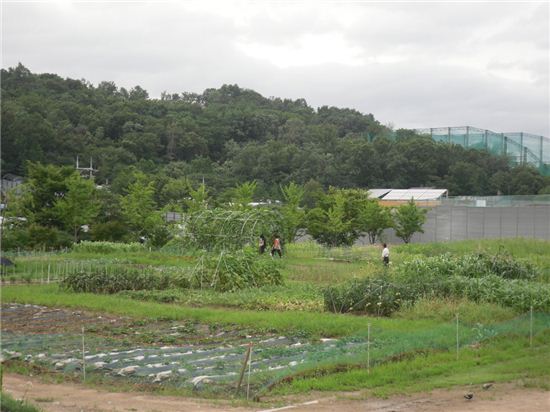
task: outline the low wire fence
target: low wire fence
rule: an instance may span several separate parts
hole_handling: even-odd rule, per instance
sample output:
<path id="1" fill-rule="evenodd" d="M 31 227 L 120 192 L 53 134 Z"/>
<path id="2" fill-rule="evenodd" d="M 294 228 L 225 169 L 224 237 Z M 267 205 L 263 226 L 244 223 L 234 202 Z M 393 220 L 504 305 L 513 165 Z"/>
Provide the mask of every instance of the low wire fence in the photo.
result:
<path id="1" fill-rule="evenodd" d="M 364 318 L 369 328 L 364 332 L 345 338 L 309 338 L 268 334 L 248 336 L 235 335 L 231 338 L 222 338 L 223 333 L 205 334 L 199 343 L 190 343 L 181 331 L 186 325 L 170 324 L 171 344 L 166 346 L 137 344 L 130 341 L 104 337 L 95 333 L 90 318 L 83 321 L 81 330 L 70 332 L 32 333 L 32 329 L 25 332 L 12 329 L 2 334 L 2 359 L 39 365 L 52 373 L 78 378 L 84 381 L 94 375 L 117 381 L 142 385 L 165 386 L 201 391 L 233 393 L 240 388 L 240 396 L 252 397 L 264 393 L 293 376 L 305 376 L 320 370 L 334 370 L 336 366 L 372 370 L 383 364 L 420 353 L 435 352 L 451 352 L 459 362 L 464 349 L 477 347 L 497 337 L 512 336 L 523 341 L 522 350 L 528 351 L 550 328 L 550 314 L 531 311 L 501 323 L 471 325 L 462 323 L 459 312 L 447 322 L 436 326 L 432 323 L 412 323 L 409 330 L 397 330 L 374 318 Z M 2 316 L 8 324 L 16 322 L 23 316 L 33 312 L 31 321 L 42 325 L 53 313 L 40 306 L 12 304 L 2 307 Z"/>

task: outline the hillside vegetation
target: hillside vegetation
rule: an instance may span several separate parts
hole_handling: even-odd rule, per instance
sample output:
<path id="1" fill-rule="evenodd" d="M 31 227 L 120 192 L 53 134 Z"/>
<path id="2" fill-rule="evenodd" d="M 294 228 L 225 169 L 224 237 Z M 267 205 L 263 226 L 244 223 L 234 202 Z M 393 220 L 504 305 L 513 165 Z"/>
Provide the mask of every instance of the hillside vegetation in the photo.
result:
<path id="1" fill-rule="evenodd" d="M 533 169 L 511 166 L 506 158 L 435 142 L 403 128 L 394 132 L 376 120 L 372 114 L 364 114 L 352 109 L 323 106 L 314 110 L 304 99 L 265 98 L 256 92 L 233 85 L 224 85 L 218 89 L 208 89 L 201 93 L 163 93 L 160 99 L 152 99 L 140 85 L 128 90 L 108 81 L 94 85 L 84 80 L 64 79 L 54 74 L 35 74 L 21 64 L 16 67 L 1 71 L 2 91 L 2 173 L 27 174 L 26 161 L 59 165 L 73 165 L 77 156 L 86 164 L 91 156 L 97 169 L 96 182 L 102 184 L 108 182 L 115 193 L 124 193 L 136 168 L 154 180 L 158 203 L 162 206 L 181 195 L 182 179 L 195 184 L 204 181 L 214 195 L 221 196 L 238 183 L 255 180 L 258 184 L 255 194 L 256 199 L 281 198 L 278 186 L 294 182 L 310 189 L 333 186 L 351 188 L 436 186 L 448 188 L 452 195 L 532 194 L 547 192 L 550 182 Z"/>

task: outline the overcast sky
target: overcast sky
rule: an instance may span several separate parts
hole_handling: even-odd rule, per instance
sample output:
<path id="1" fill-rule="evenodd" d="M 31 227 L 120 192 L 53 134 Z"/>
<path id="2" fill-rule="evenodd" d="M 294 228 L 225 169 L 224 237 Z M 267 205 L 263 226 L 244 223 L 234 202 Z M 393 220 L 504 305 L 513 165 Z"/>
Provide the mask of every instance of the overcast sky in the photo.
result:
<path id="1" fill-rule="evenodd" d="M 353 108 L 371 114 L 383 123 L 407 128 L 469 125 L 499 131 L 522 131 L 550 136 L 549 72 L 550 14 L 548 2 L 484 2 L 380 3 L 359 1 L 181 2 L 13 2 L 2 0 L 2 68 L 12 67 L 20 62 L 34 72 L 52 72 L 62 76 L 88 80 L 95 84 L 109 79 L 126 88 L 141 85 L 153 97 L 159 97 L 161 92 L 198 92 L 225 84 L 234 84 L 255 90 L 265 96 L 304 98 L 315 108 L 324 105 Z"/>

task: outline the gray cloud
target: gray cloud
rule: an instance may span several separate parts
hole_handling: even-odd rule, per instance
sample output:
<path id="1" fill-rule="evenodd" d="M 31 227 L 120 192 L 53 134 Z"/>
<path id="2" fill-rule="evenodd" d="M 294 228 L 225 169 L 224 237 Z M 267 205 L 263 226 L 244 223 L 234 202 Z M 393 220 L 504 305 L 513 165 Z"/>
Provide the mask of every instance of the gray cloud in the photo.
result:
<path id="1" fill-rule="evenodd" d="M 470 125 L 502 131 L 525 131 L 549 136 L 549 3 L 414 3 L 288 2 L 74 3 L 3 3 L 3 67 L 15 66 L 20 61 L 35 72 L 53 72 L 67 77 L 84 78 L 95 83 L 108 79 L 128 88 L 139 84 L 156 97 L 162 92 L 200 91 L 226 83 L 236 83 L 269 96 L 304 98 L 314 106 L 329 105 L 352 107 L 398 127 L 424 127 L 454 125 Z"/>

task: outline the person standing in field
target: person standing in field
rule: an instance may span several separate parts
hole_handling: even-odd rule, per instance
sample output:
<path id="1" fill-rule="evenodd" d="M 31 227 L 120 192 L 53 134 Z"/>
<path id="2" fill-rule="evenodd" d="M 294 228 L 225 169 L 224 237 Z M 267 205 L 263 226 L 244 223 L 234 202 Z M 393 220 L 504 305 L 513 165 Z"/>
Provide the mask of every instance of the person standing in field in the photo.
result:
<path id="1" fill-rule="evenodd" d="M 259 253 L 262 254 L 265 252 L 266 246 L 266 240 L 264 235 L 262 234 L 261 233 L 259 240 Z"/>
<path id="2" fill-rule="evenodd" d="M 389 264 L 389 256 L 390 254 L 389 249 L 386 243 L 383 244 L 382 256 L 383 264 L 386 266 L 390 265 Z"/>
<path id="3" fill-rule="evenodd" d="M 276 253 L 278 253 L 279 257 L 282 258 L 282 254 L 281 241 L 279 236 L 277 235 L 275 235 L 272 245 L 271 254 L 272 258 L 275 254 Z"/>

